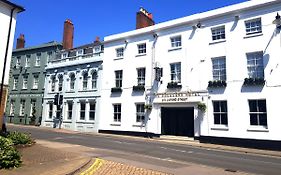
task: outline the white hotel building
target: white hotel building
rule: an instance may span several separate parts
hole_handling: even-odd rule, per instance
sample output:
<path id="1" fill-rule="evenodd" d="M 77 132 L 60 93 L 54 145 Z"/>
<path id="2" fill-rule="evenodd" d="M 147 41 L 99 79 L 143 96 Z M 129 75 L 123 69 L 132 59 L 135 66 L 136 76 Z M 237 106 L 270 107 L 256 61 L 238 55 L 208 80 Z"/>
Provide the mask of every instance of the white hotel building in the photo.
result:
<path id="1" fill-rule="evenodd" d="M 138 134 L 185 136 L 197 138 L 201 141 L 231 143 L 237 145 L 241 144 L 259 147 L 263 145 L 280 149 L 281 139 L 281 119 L 280 115 L 281 83 L 281 61 L 280 57 L 281 49 L 280 19 L 277 13 L 281 11 L 281 0 L 265 0 L 261 1 L 253 0 L 238 4 L 161 23 L 140 29 L 105 37 L 104 42 L 104 49 L 101 111 L 102 115 L 99 127 L 99 132 L 108 132 Z M 150 16 L 146 11 L 141 10 L 144 15 Z"/>

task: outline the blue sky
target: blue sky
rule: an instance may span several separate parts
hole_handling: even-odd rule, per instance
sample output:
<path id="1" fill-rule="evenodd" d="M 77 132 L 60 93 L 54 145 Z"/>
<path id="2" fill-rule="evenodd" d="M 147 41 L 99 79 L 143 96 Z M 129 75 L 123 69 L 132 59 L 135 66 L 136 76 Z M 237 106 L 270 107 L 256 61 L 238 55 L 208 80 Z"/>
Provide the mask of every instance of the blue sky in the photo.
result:
<path id="1" fill-rule="evenodd" d="M 135 29 L 136 21 L 136 13 L 140 7 L 144 7 L 148 11 L 152 13 L 154 21 L 158 23 L 214 9 L 233 4 L 248 1 L 246 0 L 10 0 L 13 2 L 24 7 L 26 11 L 18 15 L 16 28 L 15 39 L 22 33 L 25 35 L 26 43 L 26 47 L 33 46 L 55 40 L 60 42 L 62 41 L 63 23 L 66 19 L 71 19 L 74 24 L 74 47 L 92 42 L 98 35 L 101 39 L 105 36 L 128 31 Z"/>

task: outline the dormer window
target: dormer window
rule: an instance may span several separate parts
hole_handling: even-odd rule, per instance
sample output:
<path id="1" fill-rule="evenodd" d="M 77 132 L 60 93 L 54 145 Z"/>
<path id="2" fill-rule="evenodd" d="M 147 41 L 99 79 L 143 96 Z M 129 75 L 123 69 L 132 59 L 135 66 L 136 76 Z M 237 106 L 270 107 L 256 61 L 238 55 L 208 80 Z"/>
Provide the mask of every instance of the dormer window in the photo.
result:
<path id="1" fill-rule="evenodd" d="M 78 51 L 77 49 L 77 56 L 83 55 L 83 49 L 79 49 Z"/>
<path id="2" fill-rule="evenodd" d="M 101 46 L 95 46 L 94 49 L 94 53 L 98 53 L 101 52 Z"/>
<path id="3" fill-rule="evenodd" d="M 62 53 L 62 59 L 67 58 L 68 57 L 68 53 L 67 52 L 63 52 L 65 53 Z"/>

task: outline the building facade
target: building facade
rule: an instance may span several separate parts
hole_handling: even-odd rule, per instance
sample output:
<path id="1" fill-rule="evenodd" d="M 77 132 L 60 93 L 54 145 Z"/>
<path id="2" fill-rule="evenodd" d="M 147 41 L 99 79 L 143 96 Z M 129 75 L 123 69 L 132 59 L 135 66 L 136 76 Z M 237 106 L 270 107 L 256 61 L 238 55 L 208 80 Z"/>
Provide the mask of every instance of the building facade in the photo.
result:
<path id="1" fill-rule="evenodd" d="M 136 30 L 105 37 L 104 42 L 104 56 L 103 69 L 104 78 L 102 82 L 102 105 L 103 117 L 100 123 L 100 132 L 129 132 L 137 134 L 169 135 L 195 137 L 203 141 L 218 141 L 223 139 L 230 142 L 238 140 L 249 143 L 253 141 L 262 142 L 276 142 L 280 145 L 281 138 L 279 124 L 281 120 L 278 114 L 281 85 L 280 77 L 281 73 L 279 56 L 280 48 L 280 17 L 277 13 L 281 11 L 281 2 L 277 0 L 266 0 L 262 1 L 250 1 L 162 23 Z"/>
<path id="2" fill-rule="evenodd" d="M 56 54 L 56 58 L 49 62 L 46 68 L 45 92 L 43 104 L 43 115 L 42 126 L 49 127 L 70 129 L 85 132 L 97 132 L 99 123 L 99 117 L 101 112 L 100 107 L 100 92 L 102 77 L 103 45 L 98 39 L 93 43 L 75 48 L 62 50 Z"/>
<path id="3" fill-rule="evenodd" d="M 19 124 L 39 124 L 42 118 L 42 106 L 44 91 L 45 87 L 44 86 L 45 77 L 46 73 L 45 68 L 47 64 L 55 54 L 56 51 L 62 49 L 62 44 L 55 42 L 51 42 L 40 45 L 33 47 L 24 48 L 24 37 L 25 36 L 21 35 L 18 40 L 17 47 L 18 49 L 14 50 L 12 56 L 12 60 L 10 69 L 9 90 L 8 101 L 6 111 L 8 118 L 8 122 Z"/>
<path id="4" fill-rule="evenodd" d="M 0 0 L 0 19 L 1 23 L 0 36 L 1 40 L 0 47 L 0 56 L 1 60 L 0 65 L 0 75 L 1 79 L 0 86 L 1 84 L 0 95 L 0 126 L 2 126 L 2 119 L 6 104 L 7 100 L 8 90 L 8 84 L 9 78 L 10 66 L 12 51 L 14 36 L 15 31 L 17 14 L 25 10 L 24 9 L 24 8 L 6 0 Z"/>

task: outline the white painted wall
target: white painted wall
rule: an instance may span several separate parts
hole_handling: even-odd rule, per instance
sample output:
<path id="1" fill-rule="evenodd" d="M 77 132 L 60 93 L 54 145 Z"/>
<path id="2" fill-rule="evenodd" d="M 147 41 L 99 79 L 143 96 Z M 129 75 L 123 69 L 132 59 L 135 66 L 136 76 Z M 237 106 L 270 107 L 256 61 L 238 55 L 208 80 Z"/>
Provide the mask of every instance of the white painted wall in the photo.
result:
<path id="1" fill-rule="evenodd" d="M 104 71 L 102 90 L 102 119 L 99 129 L 104 130 L 149 132 L 161 134 L 161 107 L 194 107 L 195 136 L 208 136 L 255 139 L 274 140 L 281 140 L 280 131 L 279 103 L 281 94 L 281 70 L 280 65 L 281 33 L 274 33 L 276 27 L 272 22 L 275 18 L 277 12 L 281 12 L 281 1 L 269 0 L 265 2 L 252 1 L 208 12 L 170 21 L 153 26 L 120 34 L 105 37 Z M 154 75 L 152 71 L 153 62 L 153 46 L 155 32 L 158 36 L 155 46 L 155 62 L 159 62 L 163 70 L 163 76 L 157 88 L 152 88 L 155 93 L 171 92 L 167 88 L 167 84 L 170 80 L 170 63 L 181 62 L 182 86 L 181 92 L 207 91 L 207 93 L 197 98 L 190 98 L 188 102 L 173 104 L 162 103 L 155 100 L 146 127 L 135 127 L 136 110 L 135 103 L 147 101 L 145 94 L 149 94 Z M 246 52 L 264 51 L 264 71 L 266 83 L 263 88 L 253 87 L 246 88 L 243 86 L 244 78 L 248 77 Z M 225 90 L 219 89 L 207 90 L 208 81 L 212 79 L 212 57 L 226 56 L 227 86 Z M 268 128 L 263 128 L 250 126 L 250 122 L 248 102 L 249 99 L 266 99 Z M 223 128 L 214 125 L 212 100 L 227 100 L 228 106 L 228 126 Z M 132 95 L 132 86 L 136 84 L 136 71 L 137 67 L 146 67 L 146 92 L 142 95 L 136 96 Z M 246 37 L 244 20 L 262 18 L 262 35 L 251 37 Z M 225 25 L 226 37 L 225 42 L 213 43 L 211 36 L 211 28 Z M 114 70 L 123 70 L 123 92 L 119 96 L 109 90 L 115 86 Z M 120 123 L 113 123 L 113 103 L 122 103 L 122 118 Z M 181 35 L 182 39 L 182 49 L 170 51 L 170 37 Z M 147 43 L 147 56 L 136 57 L 137 49 L 137 43 Z M 125 39 L 128 43 L 124 51 L 124 58 L 116 61 L 116 48 L 125 47 Z M 197 110 L 197 104 L 200 100 L 207 104 L 207 112 L 203 114 Z M 202 23 L 204 27 L 195 29 L 191 26 L 198 22 Z M 238 21 L 234 16 L 239 16 Z"/>
<path id="2" fill-rule="evenodd" d="M 10 20 L 11 11 L 11 7 L 1 2 L 0 3 L 0 19 L 1 23 L 0 32 L 0 59 L 1 57 L 2 61 L 0 61 L 0 77 L 2 78 L 3 71 L 4 65 L 4 60 L 6 51 L 6 47 L 7 43 L 8 35 Z M 18 11 L 16 9 L 12 17 L 12 21 L 10 37 L 8 53 L 7 58 L 5 74 L 4 85 L 8 85 L 9 77 L 10 66 L 12 50 L 14 38 L 15 29 L 16 23 L 16 19 Z"/>

